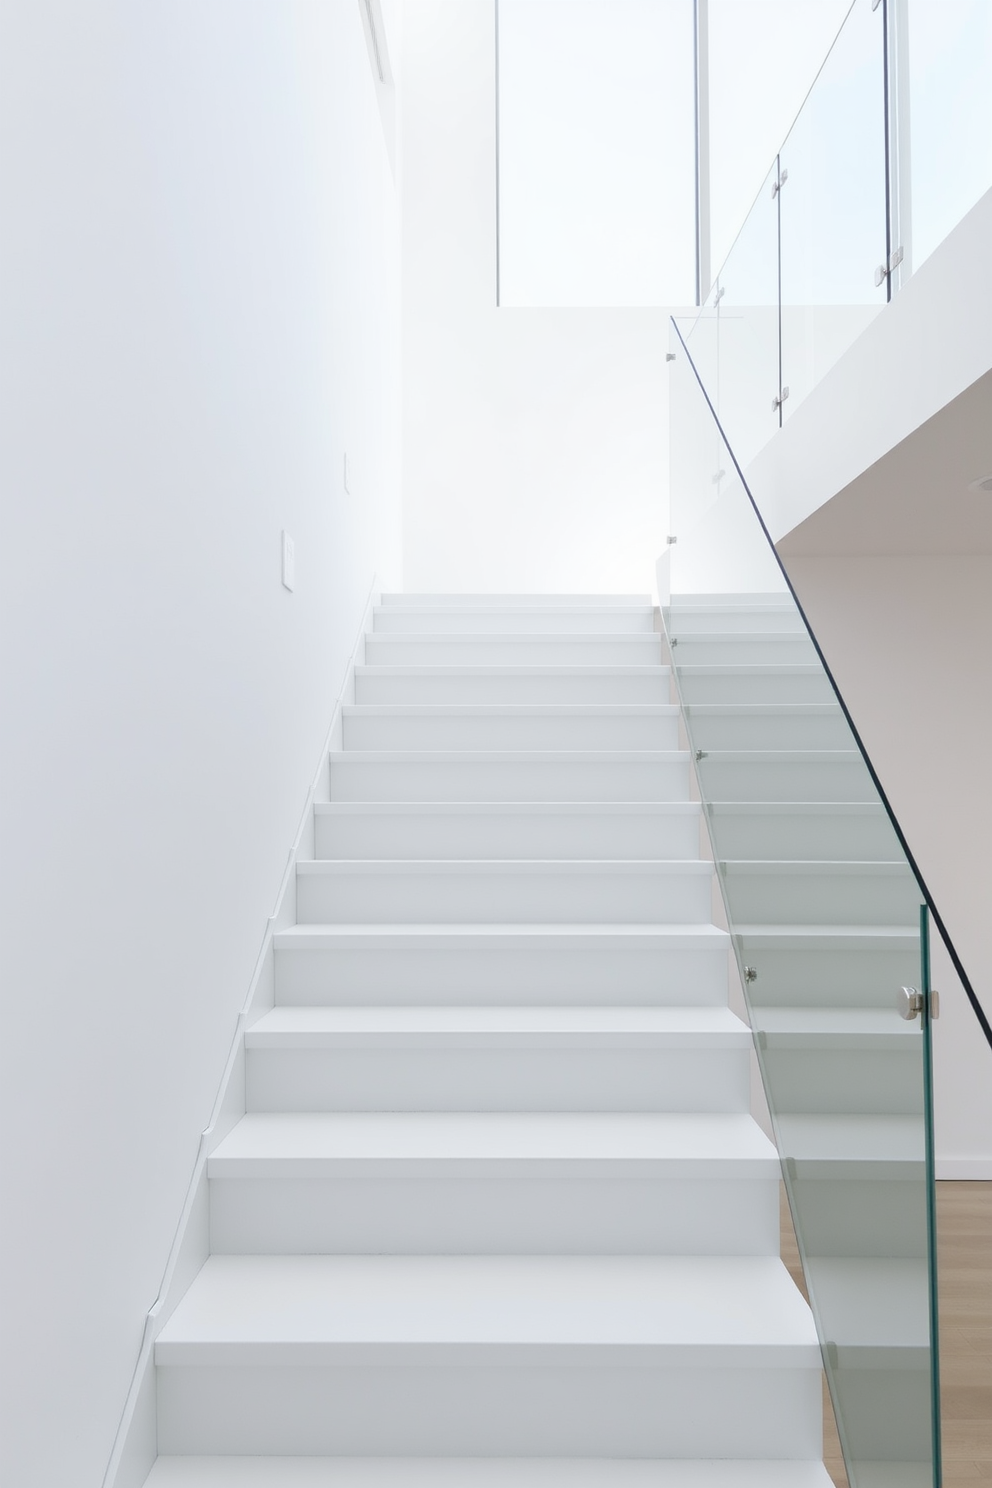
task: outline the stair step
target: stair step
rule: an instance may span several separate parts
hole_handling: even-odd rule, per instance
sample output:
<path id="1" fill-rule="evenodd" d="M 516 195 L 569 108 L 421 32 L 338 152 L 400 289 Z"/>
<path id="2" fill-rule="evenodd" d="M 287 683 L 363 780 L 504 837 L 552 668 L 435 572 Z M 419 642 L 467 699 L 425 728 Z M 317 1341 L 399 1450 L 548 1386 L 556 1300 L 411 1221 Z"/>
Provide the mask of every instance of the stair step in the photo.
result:
<path id="1" fill-rule="evenodd" d="M 888 1008 L 867 1008 L 826 1006 L 800 1007 L 762 1007 L 754 1011 L 754 1027 L 763 1034 L 765 1047 L 786 1050 L 827 1049 L 854 1051 L 868 1048 L 882 1052 L 896 1052 L 919 1043 L 919 1028 L 899 1016 L 894 1005 Z"/>
<path id="2" fill-rule="evenodd" d="M 830 750 L 774 750 L 708 751 L 698 763 L 707 801 L 877 801 L 877 792 L 862 756 L 856 749 Z"/>
<path id="3" fill-rule="evenodd" d="M 672 607 L 681 613 L 683 608 L 709 610 L 774 607 L 795 610 L 795 601 L 788 589 L 783 586 L 770 591 L 744 591 L 737 593 L 730 593 L 724 590 L 718 593 L 708 592 L 681 592 L 672 599 Z"/>
<path id="4" fill-rule="evenodd" d="M 763 922 L 836 925 L 919 924 L 920 891 L 906 861 L 873 862 L 759 861 L 724 861 L 722 866 L 728 909 L 733 924 Z"/>
<path id="5" fill-rule="evenodd" d="M 900 1258 L 892 1255 L 894 1237 L 899 1237 L 903 1258 L 925 1264 L 925 1212 L 926 1182 L 922 1110 L 913 1115 L 783 1112 L 776 1118 L 781 1154 L 802 1216 L 804 1251 L 808 1266 L 814 1257 L 848 1260 L 881 1259 L 898 1270 Z M 824 1316 L 822 1303 L 818 1295 L 822 1326 L 832 1329 L 835 1320 Z M 919 1103 L 921 1077 L 918 1068 L 916 1084 Z M 891 1367 L 891 1362 L 879 1357 L 879 1367 Z M 824 1335 L 833 1341 L 838 1335 L 830 1330 Z"/>
<path id="6" fill-rule="evenodd" d="M 493 633 L 503 635 L 516 634 L 655 634 L 655 613 L 650 605 L 526 604 L 506 605 L 422 605 L 379 605 L 373 611 L 373 629 L 376 634 L 396 634 Z"/>
<path id="7" fill-rule="evenodd" d="M 564 862 L 499 860 L 495 861 L 328 861 L 300 861 L 297 866 L 297 918 L 302 923 L 571 923 L 688 923 L 710 920 L 713 864 L 703 861 Z"/>
<path id="8" fill-rule="evenodd" d="M 840 1008 L 834 1007 L 756 1008 L 753 1013 L 766 1081 L 771 1089 L 774 1109 L 795 1114 L 919 1115 L 923 1075 L 919 1028 L 899 1017 L 894 1004 L 888 1008 Z"/>
<path id="9" fill-rule="evenodd" d="M 679 654 L 679 683 L 683 700 L 686 704 L 727 703 L 751 704 L 764 703 L 797 703 L 836 704 L 836 696 L 820 661 L 803 664 L 725 665 L 690 663 Z"/>
<path id="10" fill-rule="evenodd" d="M 883 860 L 897 857 L 895 834 L 884 808 L 878 801 L 868 802 L 714 802 L 708 806 L 707 817 L 715 851 L 723 859 L 808 860 Z"/>
<path id="11" fill-rule="evenodd" d="M 772 601 L 750 604 L 729 601 L 718 604 L 684 604 L 680 596 L 671 606 L 669 616 L 673 631 L 680 637 L 691 634 L 722 633 L 737 631 L 786 632 L 806 635 L 806 629 L 801 616 L 790 596 L 783 602 Z"/>
<path id="12" fill-rule="evenodd" d="M 520 1005 L 534 1004 L 711 1005 L 727 1002 L 730 937 L 712 925 L 513 925 L 476 927 L 445 924 L 433 926 L 293 926 L 274 936 L 276 1002 L 300 1005 L 444 1003 Z"/>
<path id="13" fill-rule="evenodd" d="M 782 1157 L 789 1162 L 796 1179 L 835 1183 L 841 1180 L 893 1180 L 912 1183 L 914 1190 L 910 1197 L 921 1204 L 924 1196 L 924 1129 L 922 1113 L 895 1115 L 798 1113 L 784 1112 L 777 1117 Z M 891 1238 L 891 1222 L 886 1240 Z M 836 1189 L 830 1197 L 836 1202 Z"/>
<path id="14" fill-rule="evenodd" d="M 346 750 L 535 750 L 555 749 L 607 750 L 678 749 L 678 707 L 672 704 L 639 705 L 379 704 L 362 704 L 343 707 L 343 743 Z"/>
<path id="15" fill-rule="evenodd" d="M 792 749 L 842 749 L 852 747 L 851 729 L 837 703 L 711 704 L 686 704 L 687 723 L 693 746 L 709 750 Z"/>
<path id="16" fill-rule="evenodd" d="M 781 1262 L 774 1257 L 540 1256 L 211 1256 L 158 1337 L 159 1445 L 164 1454 L 242 1453 L 312 1455 L 691 1456 L 814 1458 L 820 1449 L 820 1352 L 810 1314 Z"/>
<path id="17" fill-rule="evenodd" d="M 409 635 L 373 633 L 365 636 L 365 664 L 371 666 L 562 666 L 567 664 L 589 666 L 661 664 L 661 639 L 658 633 L 609 635 L 595 632 L 554 635 L 538 633 L 507 635 L 483 633 Z"/>
<path id="18" fill-rule="evenodd" d="M 677 632 L 677 648 L 672 654 L 680 669 L 685 665 L 738 666 L 806 664 L 818 663 L 817 653 L 806 630 L 761 630 L 753 626 L 747 629 Z"/>
<path id="19" fill-rule="evenodd" d="M 352 1113 L 248 1114 L 209 1157 L 211 1253 L 268 1254 L 619 1254 L 770 1255 L 777 1249 L 780 1168 L 776 1151 L 748 1113 Z"/>
<path id="20" fill-rule="evenodd" d="M 147 1488 L 833 1488 L 823 1463 L 790 1461 L 671 1460 L 508 1458 L 417 1458 L 177 1457 L 161 1456 L 146 1481 Z M 913 1479 L 900 1479 L 903 1488 Z"/>
<path id="21" fill-rule="evenodd" d="M 330 784 L 332 800 L 477 801 L 688 800 L 688 754 L 680 751 L 524 751 L 494 752 L 472 751 L 374 752 L 368 753 L 336 751 L 330 754 Z"/>
<path id="22" fill-rule="evenodd" d="M 698 854 L 701 810 L 697 802 L 425 803 L 334 802 L 315 805 L 315 855 L 326 860 L 361 859 L 449 859 L 453 858 L 587 860 L 690 858 Z"/>
<path id="23" fill-rule="evenodd" d="M 661 665 L 659 659 L 656 664 L 609 666 L 572 665 L 560 666 L 519 665 L 355 666 L 355 699 L 358 704 L 587 704 L 655 704 L 670 702 L 670 667 Z"/>
<path id="24" fill-rule="evenodd" d="M 592 594 L 546 593 L 508 594 L 494 593 L 442 594 L 405 592 L 401 593 L 384 593 L 380 599 L 381 606 L 399 609 L 411 609 L 420 607 L 465 609 L 486 608 L 498 608 L 511 611 L 520 608 L 550 608 L 563 606 L 567 608 L 652 608 L 651 594 Z"/>
<path id="25" fill-rule="evenodd" d="M 904 985 L 917 985 L 920 974 L 920 947 L 918 930 L 907 925 L 785 925 L 741 923 L 734 927 L 744 961 L 755 969 L 756 979 L 750 990 L 751 1006 L 770 1007 L 806 1006 L 817 1007 L 829 1003 L 839 1006 L 892 1009 L 895 990 Z"/>
<path id="26" fill-rule="evenodd" d="M 268 1013 L 246 1033 L 246 1086 L 249 1111 L 268 1111 L 742 1111 L 748 1109 L 751 1032 L 725 1007 L 279 1007 Z"/>

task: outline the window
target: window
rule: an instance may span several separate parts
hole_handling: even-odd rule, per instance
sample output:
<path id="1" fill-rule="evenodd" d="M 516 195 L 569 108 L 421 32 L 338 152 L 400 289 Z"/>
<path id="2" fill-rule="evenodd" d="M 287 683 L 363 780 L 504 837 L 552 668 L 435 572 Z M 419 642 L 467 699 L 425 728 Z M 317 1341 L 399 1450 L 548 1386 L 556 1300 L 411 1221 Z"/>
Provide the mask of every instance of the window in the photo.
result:
<path id="1" fill-rule="evenodd" d="M 505 306 L 677 306 L 695 303 L 695 80 L 693 0 L 498 0 L 498 214 L 500 303 Z"/>

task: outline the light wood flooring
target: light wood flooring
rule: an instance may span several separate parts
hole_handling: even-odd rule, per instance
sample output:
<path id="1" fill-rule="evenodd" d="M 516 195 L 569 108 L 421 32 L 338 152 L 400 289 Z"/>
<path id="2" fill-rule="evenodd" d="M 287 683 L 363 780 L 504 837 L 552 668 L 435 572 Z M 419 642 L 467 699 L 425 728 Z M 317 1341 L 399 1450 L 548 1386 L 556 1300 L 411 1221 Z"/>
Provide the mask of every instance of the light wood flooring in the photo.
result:
<path id="1" fill-rule="evenodd" d="M 945 1488 L 992 1482 L 992 1182 L 942 1182 L 937 1183 L 943 1455 Z M 849 1488 L 838 1441 L 829 1396 L 824 1385 L 824 1460 L 837 1488 Z M 783 1189 L 782 1210 L 782 1256 L 804 1292 L 795 1238 Z"/>

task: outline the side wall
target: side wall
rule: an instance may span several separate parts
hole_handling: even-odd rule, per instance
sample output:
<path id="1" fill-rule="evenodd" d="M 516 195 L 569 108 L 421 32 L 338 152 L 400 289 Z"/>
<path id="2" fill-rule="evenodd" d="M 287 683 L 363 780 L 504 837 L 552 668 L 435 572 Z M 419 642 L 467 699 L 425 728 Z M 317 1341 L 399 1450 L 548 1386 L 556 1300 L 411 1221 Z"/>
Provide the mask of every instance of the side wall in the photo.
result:
<path id="1" fill-rule="evenodd" d="M 403 166 L 404 568 L 407 588 L 430 590 L 648 590 L 667 528 L 667 314 L 663 309 L 496 309 L 495 43 L 494 0 L 403 0 Z"/>
<path id="2" fill-rule="evenodd" d="M 988 659 L 992 651 L 992 559 L 989 555 L 817 556 L 797 554 L 787 559 L 790 574 L 968 975 L 987 1013 L 992 1015 L 992 939 L 989 913 L 991 880 L 988 845 L 992 838 L 992 794 L 988 767 L 992 722 L 992 694 L 988 682 Z M 938 1176 L 958 1178 L 992 1178 L 992 1057 L 947 956 L 935 945 L 933 979 L 942 994 L 941 1018 L 935 1026 L 935 1082 Z"/>
<path id="3" fill-rule="evenodd" d="M 398 475 L 398 208 L 357 0 L 212 0 L 208 6 L 35 0 L 0 14 L 0 480 L 4 493 L 4 889 L 2 1391 L 5 1406 L 0 1480 L 26 1488 L 99 1486 L 227 1053 L 374 574 L 385 587 L 400 583 Z M 296 539 L 296 592 L 280 586 L 280 531 Z"/>

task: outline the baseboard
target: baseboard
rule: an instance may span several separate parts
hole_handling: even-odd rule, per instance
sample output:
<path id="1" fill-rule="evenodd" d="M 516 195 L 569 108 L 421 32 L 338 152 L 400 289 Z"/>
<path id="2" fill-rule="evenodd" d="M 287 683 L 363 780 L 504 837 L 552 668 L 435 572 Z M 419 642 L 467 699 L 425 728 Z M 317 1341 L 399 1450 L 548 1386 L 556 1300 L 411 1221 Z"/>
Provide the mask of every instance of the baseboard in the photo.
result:
<path id="1" fill-rule="evenodd" d="M 158 1295 L 146 1317 L 138 1358 L 103 1481 L 103 1488 L 142 1488 L 158 1453 L 153 1352 L 155 1339 L 210 1253 L 206 1166 L 208 1156 L 246 1112 L 244 1030 L 274 1005 L 274 933 L 296 922 L 296 863 L 314 858 L 314 803 L 330 799 L 328 757 L 333 748 L 340 747 L 343 705 L 354 700 L 355 665 L 364 658 L 365 637 L 372 629 L 374 607 L 379 598 L 374 575 L 352 652 L 288 857 L 273 910 L 266 923 L 260 950 L 236 1027 L 208 1125 L 201 1134 L 194 1168 Z"/>
<path id="2" fill-rule="evenodd" d="M 941 1181 L 992 1181 L 992 1157 L 958 1158 L 938 1158 L 936 1162 L 936 1180 Z"/>

